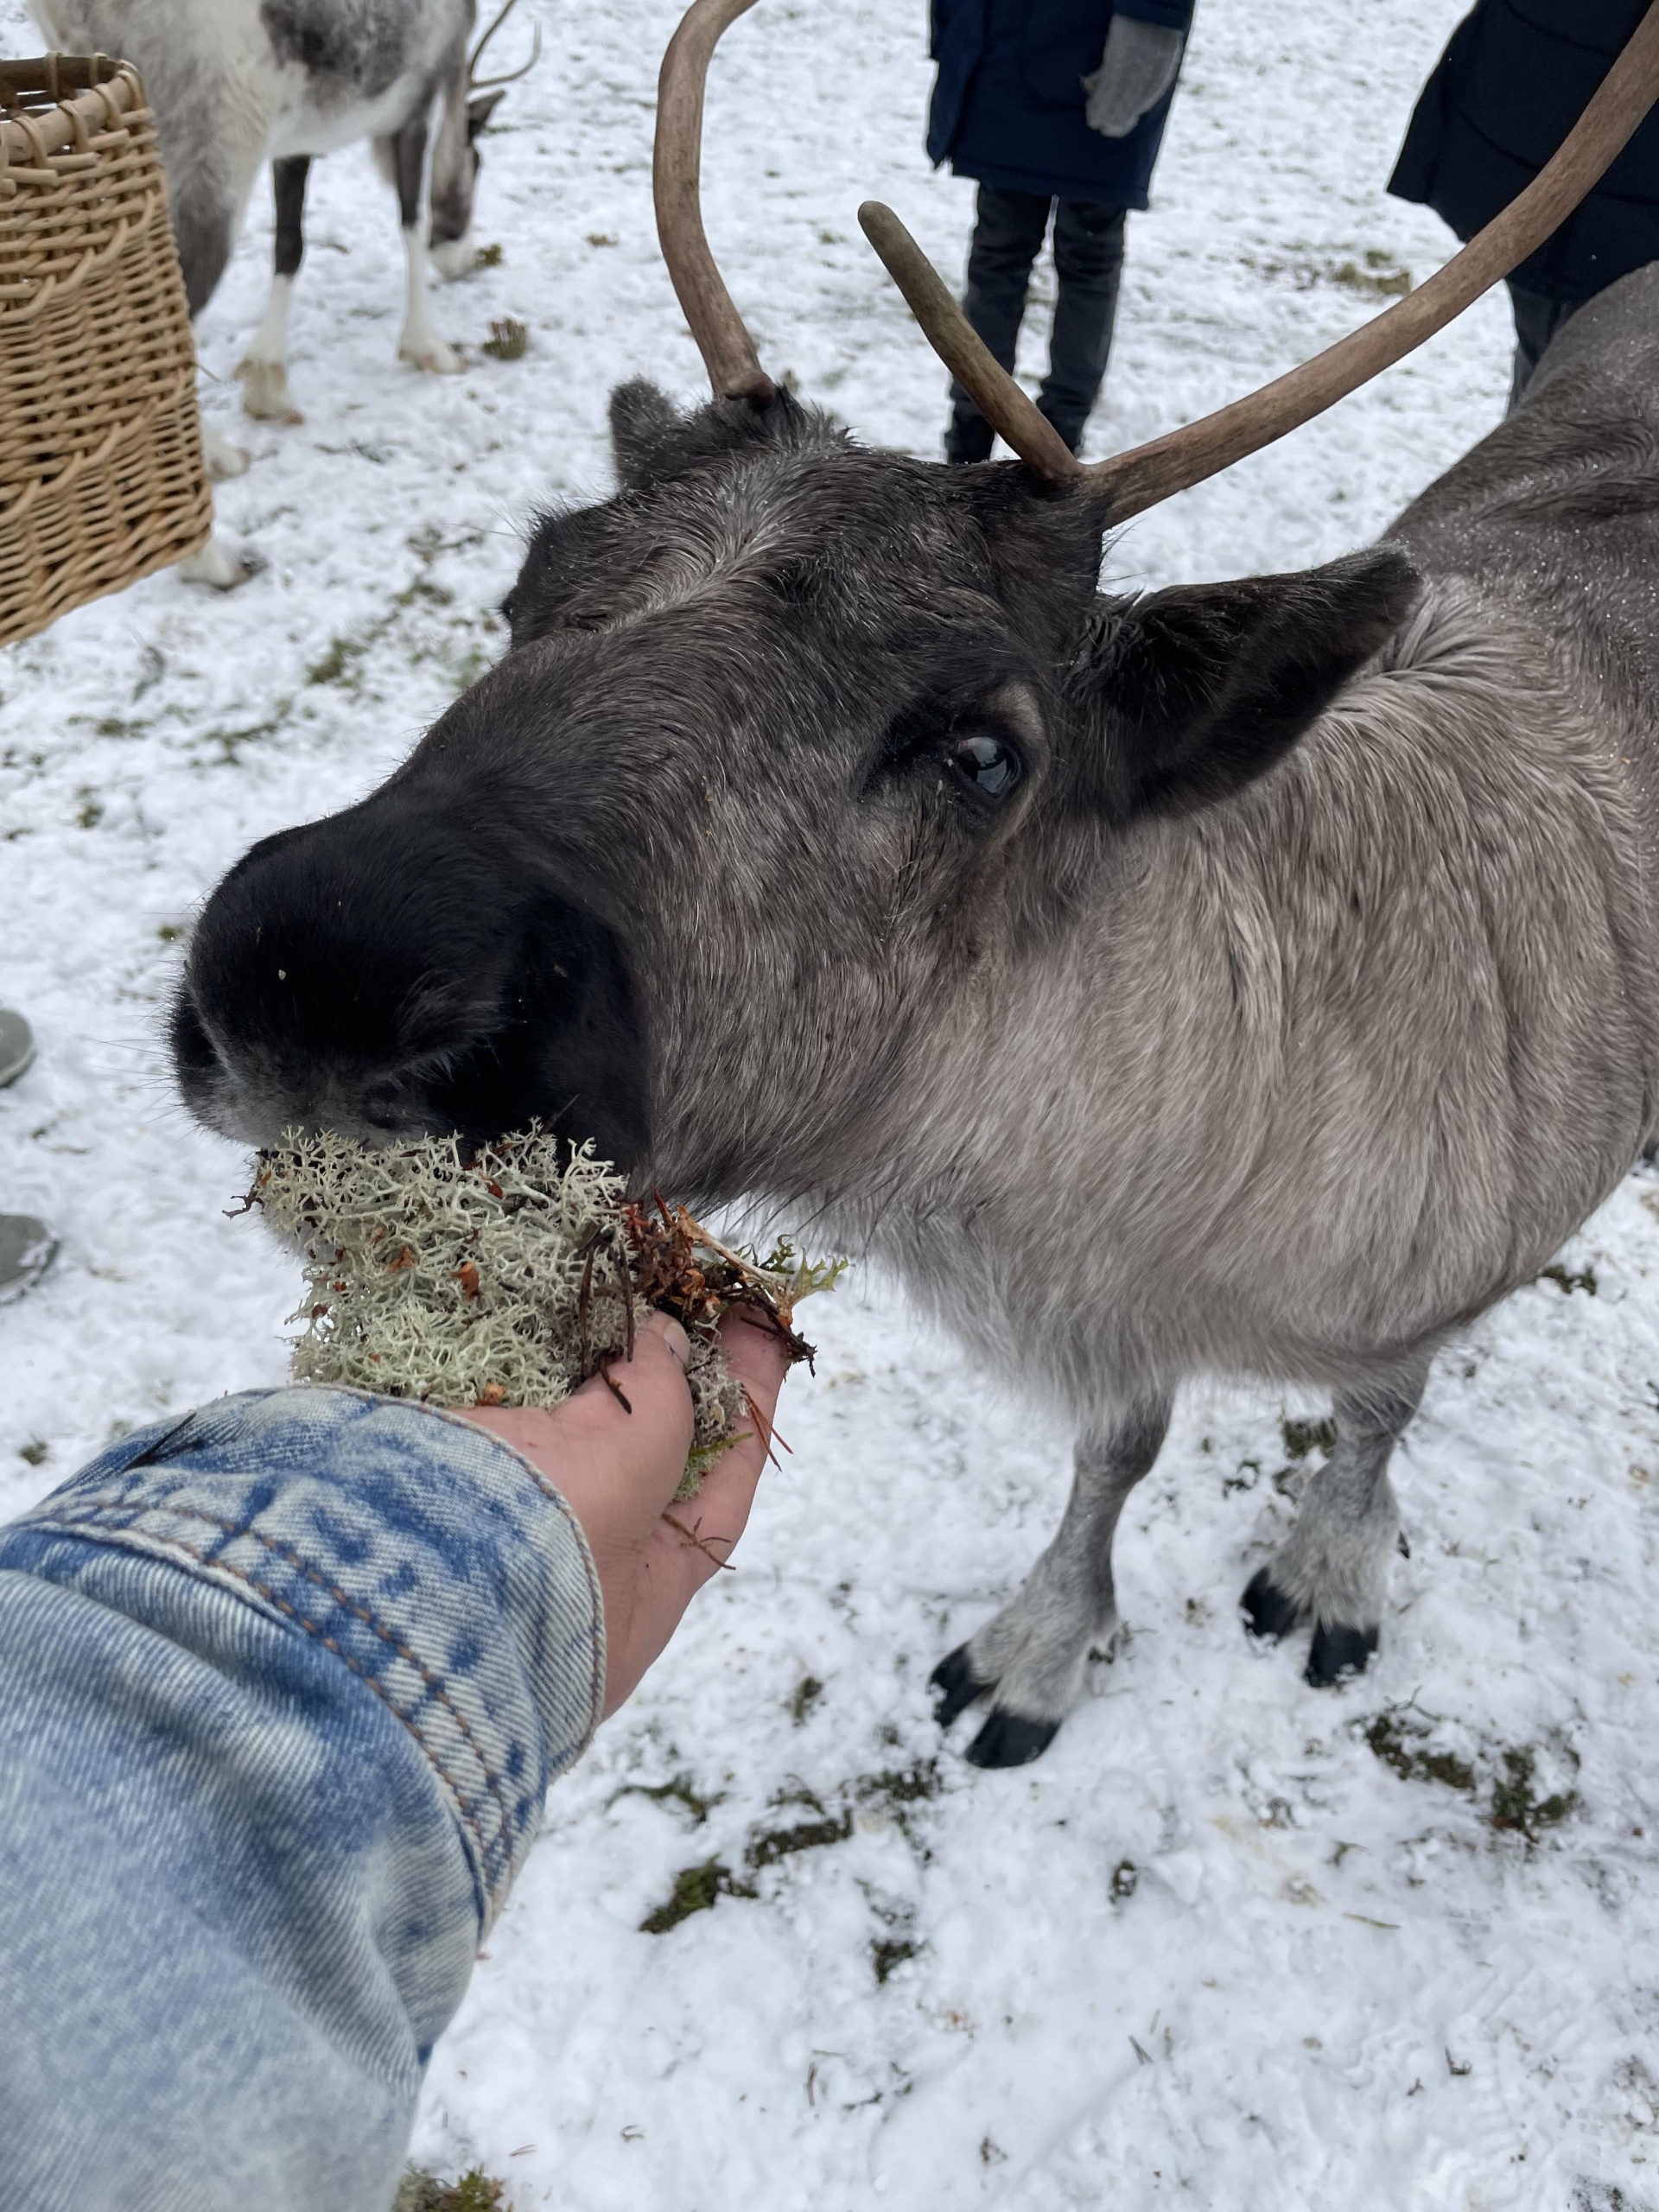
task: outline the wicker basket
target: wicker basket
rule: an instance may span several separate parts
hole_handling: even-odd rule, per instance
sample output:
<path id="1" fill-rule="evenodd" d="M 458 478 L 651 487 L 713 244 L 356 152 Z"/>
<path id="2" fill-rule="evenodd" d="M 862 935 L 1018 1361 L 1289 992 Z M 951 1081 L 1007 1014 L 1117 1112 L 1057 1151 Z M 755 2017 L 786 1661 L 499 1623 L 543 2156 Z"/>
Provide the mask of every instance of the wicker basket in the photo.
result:
<path id="1" fill-rule="evenodd" d="M 195 397 L 195 357 L 183 284 L 169 222 L 153 118 L 137 73 L 124 61 L 55 56 L 0 64 L 0 645 L 35 632 L 71 607 L 179 560 L 207 542 L 213 521 Z"/>

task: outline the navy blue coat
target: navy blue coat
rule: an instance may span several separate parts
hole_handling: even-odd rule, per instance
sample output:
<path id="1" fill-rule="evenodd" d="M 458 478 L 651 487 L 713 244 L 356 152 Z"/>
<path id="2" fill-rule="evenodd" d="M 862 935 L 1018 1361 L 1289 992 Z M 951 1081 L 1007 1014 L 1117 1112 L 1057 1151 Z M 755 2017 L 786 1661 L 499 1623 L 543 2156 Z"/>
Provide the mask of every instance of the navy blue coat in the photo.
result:
<path id="1" fill-rule="evenodd" d="M 932 54 L 939 67 L 931 110 L 927 150 L 936 165 L 949 159 L 955 173 L 1005 189 L 1144 209 L 1173 88 L 1123 140 L 1109 139 L 1088 127 L 1081 79 L 1099 68 L 1114 0 L 932 0 Z M 1195 0 L 1116 0 L 1117 13 L 1185 33 Z"/>
<path id="2" fill-rule="evenodd" d="M 1563 140 L 1643 14 L 1647 0 L 1483 0 L 1456 30 L 1418 103 L 1389 189 L 1399 197 L 1430 205 L 1464 240 L 1470 238 L 1528 185 Z M 1659 113 L 1650 113 L 1592 193 L 1511 279 L 1516 286 L 1564 303 L 1580 304 L 1626 273 L 1659 257 Z"/>

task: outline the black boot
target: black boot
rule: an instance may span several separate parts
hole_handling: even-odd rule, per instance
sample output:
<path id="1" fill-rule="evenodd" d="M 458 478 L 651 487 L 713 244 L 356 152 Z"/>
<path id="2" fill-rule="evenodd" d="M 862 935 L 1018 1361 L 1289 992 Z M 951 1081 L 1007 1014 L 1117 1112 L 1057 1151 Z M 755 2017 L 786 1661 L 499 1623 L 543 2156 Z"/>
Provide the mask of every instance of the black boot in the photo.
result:
<path id="1" fill-rule="evenodd" d="M 992 427 L 976 409 L 970 407 L 954 409 L 944 442 L 944 459 L 952 465 L 986 461 L 990 457 L 995 435 Z"/>

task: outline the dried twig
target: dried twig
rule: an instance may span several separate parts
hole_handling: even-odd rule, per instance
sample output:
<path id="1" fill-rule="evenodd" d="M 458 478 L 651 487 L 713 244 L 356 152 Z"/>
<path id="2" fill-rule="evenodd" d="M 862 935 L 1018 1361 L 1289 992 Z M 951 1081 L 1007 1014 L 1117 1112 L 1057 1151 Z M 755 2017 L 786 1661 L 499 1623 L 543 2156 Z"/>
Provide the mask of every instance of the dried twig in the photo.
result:
<path id="1" fill-rule="evenodd" d="M 721 1571 L 735 1571 L 730 1562 L 719 1557 L 711 1548 L 712 1542 L 721 1542 L 731 1546 L 736 1540 L 725 1537 L 705 1539 L 701 1535 L 701 1522 L 690 1530 L 671 1512 L 665 1510 L 660 1517 L 678 1532 L 685 1542 L 702 1552 Z"/>

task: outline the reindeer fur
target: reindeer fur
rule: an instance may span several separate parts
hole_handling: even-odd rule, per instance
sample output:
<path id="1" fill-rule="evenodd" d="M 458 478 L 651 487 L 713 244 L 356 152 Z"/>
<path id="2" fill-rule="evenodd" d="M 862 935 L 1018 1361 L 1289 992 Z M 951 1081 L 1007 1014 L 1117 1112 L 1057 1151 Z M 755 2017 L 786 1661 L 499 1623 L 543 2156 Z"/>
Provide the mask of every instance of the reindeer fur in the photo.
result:
<path id="1" fill-rule="evenodd" d="M 271 306 L 239 373 L 250 413 L 298 421 L 285 385 L 287 301 L 299 260 L 298 204 L 308 159 L 368 137 L 398 195 L 406 251 L 406 308 L 398 356 L 423 369 L 454 370 L 457 359 L 430 324 L 418 223 L 430 116 L 442 104 L 431 162 L 432 256 L 448 274 L 465 264 L 477 162 L 473 140 L 487 109 L 469 114 L 467 54 L 475 0 L 32 0 L 43 30 L 60 48 L 119 54 L 137 65 L 154 106 L 168 178 L 170 209 L 193 317 L 207 306 L 228 263 L 257 170 L 268 158 L 275 164 L 279 235 Z M 221 474 L 235 469 L 221 448 Z"/>
<path id="2" fill-rule="evenodd" d="M 574 1135 L 635 1131 L 628 1172 L 702 1203 L 756 1197 L 810 1210 L 852 1246 L 881 1255 L 984 1363 L 1069 1408 L 1078 1429 L 1074 1492 L 1060 1531 L 1014 1601 L 940 1667 L 943 1717 L 989 1699 L 971 1758 L 1014 1764 L 1049 1741 L 1114 1620 L 1110 1545 L 1122 1502 L 1157 1456 L 1174 1389 L 1200 1373 L 1331 1389 L 1339 1437 L 1288 1541 L 1246 1594 L 1259 1633 L 1311 1624 L 1314 1681 L 1362 1665 L 1376 1640 L 1398 1516 L 1386 1469 L 1438 1345 L 1536 1271 L 1620 1179 L 1656 1130 L 1659 641 L 1659 269 L 1630 277 L 1580 314 L 1545 359 L 1522 410 L 1408 509 L 1382 546 L 1310 573 L 1117 599 L 1096 591 L 1103 513 L 1087 486 L 1046 486 L 1016 467 L 948 470 L 864 450 L 783 396 L 763 412 L 723 402 L 683 421 L 646 386 L 616 396 L 617 497 L 542 524 L 508 605 L 513 648 L 360 807 L 253 849 L 207 905 L 193 945 L 174 1036 L 186 1096 L 211 1125 L 258 1141 L 308 1118 L 374 1138 L 453 1126 L 487 1137 L 531 1107 Z"/>

